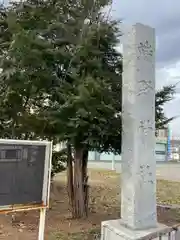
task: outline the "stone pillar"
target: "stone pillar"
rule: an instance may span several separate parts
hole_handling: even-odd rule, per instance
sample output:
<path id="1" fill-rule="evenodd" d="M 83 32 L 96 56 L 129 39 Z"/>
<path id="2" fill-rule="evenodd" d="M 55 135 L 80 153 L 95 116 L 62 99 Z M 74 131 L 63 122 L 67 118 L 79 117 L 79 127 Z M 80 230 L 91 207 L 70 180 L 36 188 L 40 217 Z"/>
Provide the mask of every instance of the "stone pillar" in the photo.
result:
<path id="1" fill-rule="evenodd" d="M 156 170 L 155 147 L 155 34 L 154 29 L 137 23 L 124 37 L 123 54 L 124 59 L 123 86 L 123 95 L 122 106 L 123 110 L 122 115 L 123 126 L 122 141 L 122 176 L 121 212 L 122 221 L 129 227 L 136 229 L 142 229 L 152 227 L 156 227 Z"/>
<path id="2" fill-rule="evenodd" d="M 157 223 L 156 202 L 156 170 L 155 147 L 155 29 L 139 24 L 130 27 L 124 36 L 123 45 L 123 82 L 122 119 L 123 123 L 122 144 L 121 199 L 121 220 L 110 221 L 102 223 L 102 240 L 107 240 L 140 239 L 157 231 L 159 227 Z"/>

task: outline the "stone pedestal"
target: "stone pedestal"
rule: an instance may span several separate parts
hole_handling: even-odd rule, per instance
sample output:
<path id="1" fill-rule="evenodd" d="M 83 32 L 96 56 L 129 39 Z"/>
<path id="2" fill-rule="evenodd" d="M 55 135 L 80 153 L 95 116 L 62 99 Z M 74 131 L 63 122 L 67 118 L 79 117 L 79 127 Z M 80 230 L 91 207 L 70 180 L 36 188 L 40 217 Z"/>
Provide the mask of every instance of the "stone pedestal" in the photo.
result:
<path id="1" fill-rule="evenodd" d="M 147 239 L 142 237 L 146 237 L 162 228 L 157 223 L 156 200 L 156 170 L 155 147 L 155 32 L 153 28 L 139 24 L 130 27 L 124 35 L 123 44 L 123 84 L 122 93 L 123 97 L 122 102 L 122 124 L 123 128 L 122 137 L 122 162 L 121 185 L 121 220 L 111 221 L 108 223 L 103 223 L 102 232 L 102 240 L 114 240 Z"/>
<path id="2" fill-rule="evenodd" d="M 102 223 L 101 232 L 101 240 L 151 240 L 149 239 L 156 240 L 162 240 L 177 239 L 174 232 L 173 234 L 175 235 L 172 235 L 174 238 L 169 238 L 168 234 L 169 232 L 169 227 L 166 226 L 161 224 L 158 224 L 156 228 L 150 228 L 146 230 L 133 230 L 124 226 L 122 221 L 120 220 L 110 220 L 112 221 L 107 221 Z M 165 235 L 161 236 L 161 233 L 162 235 L 162 231 Z M 161 237 L 160 239 L 159 237 L 160 235 Z"/>

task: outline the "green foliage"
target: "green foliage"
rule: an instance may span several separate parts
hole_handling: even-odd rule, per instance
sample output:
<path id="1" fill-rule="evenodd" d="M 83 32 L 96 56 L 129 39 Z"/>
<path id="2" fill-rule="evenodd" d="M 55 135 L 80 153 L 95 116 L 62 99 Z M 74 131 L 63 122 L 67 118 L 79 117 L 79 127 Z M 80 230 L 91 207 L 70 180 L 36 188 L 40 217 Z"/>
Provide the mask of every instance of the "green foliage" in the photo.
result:
<path id="1" fill-rule="evenodd" d="M 62 150 L 57 152 L 55 151 L 53 152 L 52 159 L 52 167 L 51 176 L 54 177 L 55 175 L 56 174 L 60 172 L 65 170 L 66 169 L 65 165 L 67 161 L 67 149 L 62 149 Z"/>
<path id="2" fill-rule="evenodd" d="M 156 129 L 160 129 L 165 127 L 168 123 L 174 119 L 172 116 L 172 118 L 168 118 L 165 116 L 164 109 L 164 105 L 173 99 L 173 98 L 175 91 L 175 86 L 173 85 L 169 85 L 164 87 L 160 90 L 156 92 L 156 104 L 155 102 L 156 110 Z"/>
<path id="3" fill-rule="evenodd" d="M 0 8 L 0 67 L 2 71 L 0 75 L 0 123 L 1 137 L 27 139 L 48 139 L 56 142 L 67 141 L 75 148 L 79 147 L 104 151 L 113 151 L 119 153 L 121 149 L 121 108 L 122 74 L 122 56 L 116 49 L 121 34 L 119 30 L 119 22 L 113 21 L 101 11 L 111 1 L 101 0 L 75 1 L 53 0 L 48 1 L 26 0 L 22 2 L 14 2 L 7 8 Z M 166 87 L 156 94 L 156 119 L 158 129 L 172 119 L 166 119 L 163 108 L 164 103 L 171 100 L 173 91 L 171 87 Z M 53 174 L 61 169 L 61 156 L 54 152 L 53 159 Z"/>

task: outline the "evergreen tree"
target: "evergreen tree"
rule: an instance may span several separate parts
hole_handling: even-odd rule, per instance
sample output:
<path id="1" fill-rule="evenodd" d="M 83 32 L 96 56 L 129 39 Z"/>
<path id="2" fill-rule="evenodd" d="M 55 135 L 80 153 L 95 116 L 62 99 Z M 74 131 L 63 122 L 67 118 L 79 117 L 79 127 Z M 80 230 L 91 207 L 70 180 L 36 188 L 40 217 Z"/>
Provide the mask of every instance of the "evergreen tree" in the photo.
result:
<path id="1" fill-rule="evenodd" d="M 164 109 L 164 105 L 168 102 L 172 100 L 175 92 L 175 85 L 168 85 L 170 86 L 166 86 L 156 92 L 156 100 L 155 104 L 156 108 L 156 116 L 155 114 L 156 120 L 156 129 L 161 129 L 165 127 L 168 123 L 174 119 L 174 117 L 170 118 L 168 118 L 165 116 Z"/>
<path id="2" fill-rule="evenodd" d="M 27 0 L 25 1 L 12 3 L 9 8 L 1 8 L 0 15 L 1 30 L 0 35 L 0 49 L 1 53 L 0 66 L 2 70 L 0 77 L 1 84 L 0 93 L 0 118 L 1 137 L 27 139 L 48 139 L 53 140 L 55 144 L 62 141 L 67 143 L 68 191 L 72 208 L 73 217 L 82 217 L 87 215 L 88 195 L 88 187 L 87 164 L 89 150 L 121 152 L 121 102 L 122 80 L 122 56 L 115 48 L 119 42 L 120 33 L 118 26 L 119 22 L 110 20 L 101 10 L 111 2 L 107 0 L 78 0 L 71 0 L 67 1 L 59 0 L 40 1 L 36 0 Z M 161 127 L 167 122 L 162 107 L 166 100 L 171 98 L 173 88 L 164 88 L 163 92 L 158 92 L 156 96 L 156 117 L 157 127 Z M 53 164 L 54 164 L 53 174 L 59 170 L 60 155 L 54 154 Z"/>

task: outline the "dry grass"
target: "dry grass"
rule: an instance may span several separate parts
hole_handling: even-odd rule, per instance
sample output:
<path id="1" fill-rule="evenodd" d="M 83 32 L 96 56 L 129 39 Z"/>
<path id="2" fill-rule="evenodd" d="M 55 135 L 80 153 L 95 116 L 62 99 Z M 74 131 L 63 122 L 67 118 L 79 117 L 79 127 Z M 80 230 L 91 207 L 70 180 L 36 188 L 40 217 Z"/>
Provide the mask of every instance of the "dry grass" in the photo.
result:
<path id="1" fill-rule="evenodd" d="M 164 180 L 158 180 L 157 183 L 157 199 L 158 203 L 169 204 L 176 204 L 180 205 L 180 184 L 179 182 L 175 182 Z"/>
<path id="2" fill-rule="evenodd" d="M 90 194 L 90 213 L 88 219 L 78 220 L 72 220 L 70 216 L 67 193 L 66 192 L 66 180 L 65 173 L 61 173 L 56 177 L 52 188 L 51 201 L 51 208 L 48 212 L 46 230 L 46 239 L 51 240 L 92 240 L 99 239 L 100 233 L 100 225 L 101 221 L 111 219 L 119 218 L 120 214 L 120 176 L 112 171 L 90 170 L 89 172 L 91 189 Z M 0 217 L 0 239 L 13 240 L 33 240 L 37 239 L 38 212 L 30 212 L 27 214 L 18 214 L 16 223 L 12 224 L 10 221 L 10 217 Z M 159 203 L 167 203 L 180 204 L 180 183 L 159 180 L 157 186 L 157 199 Z M 170 225 L 180 222 L 180 210 L 163 209 L 159 207 L 158 210 L 158 220 L 163 223 Z"/>

